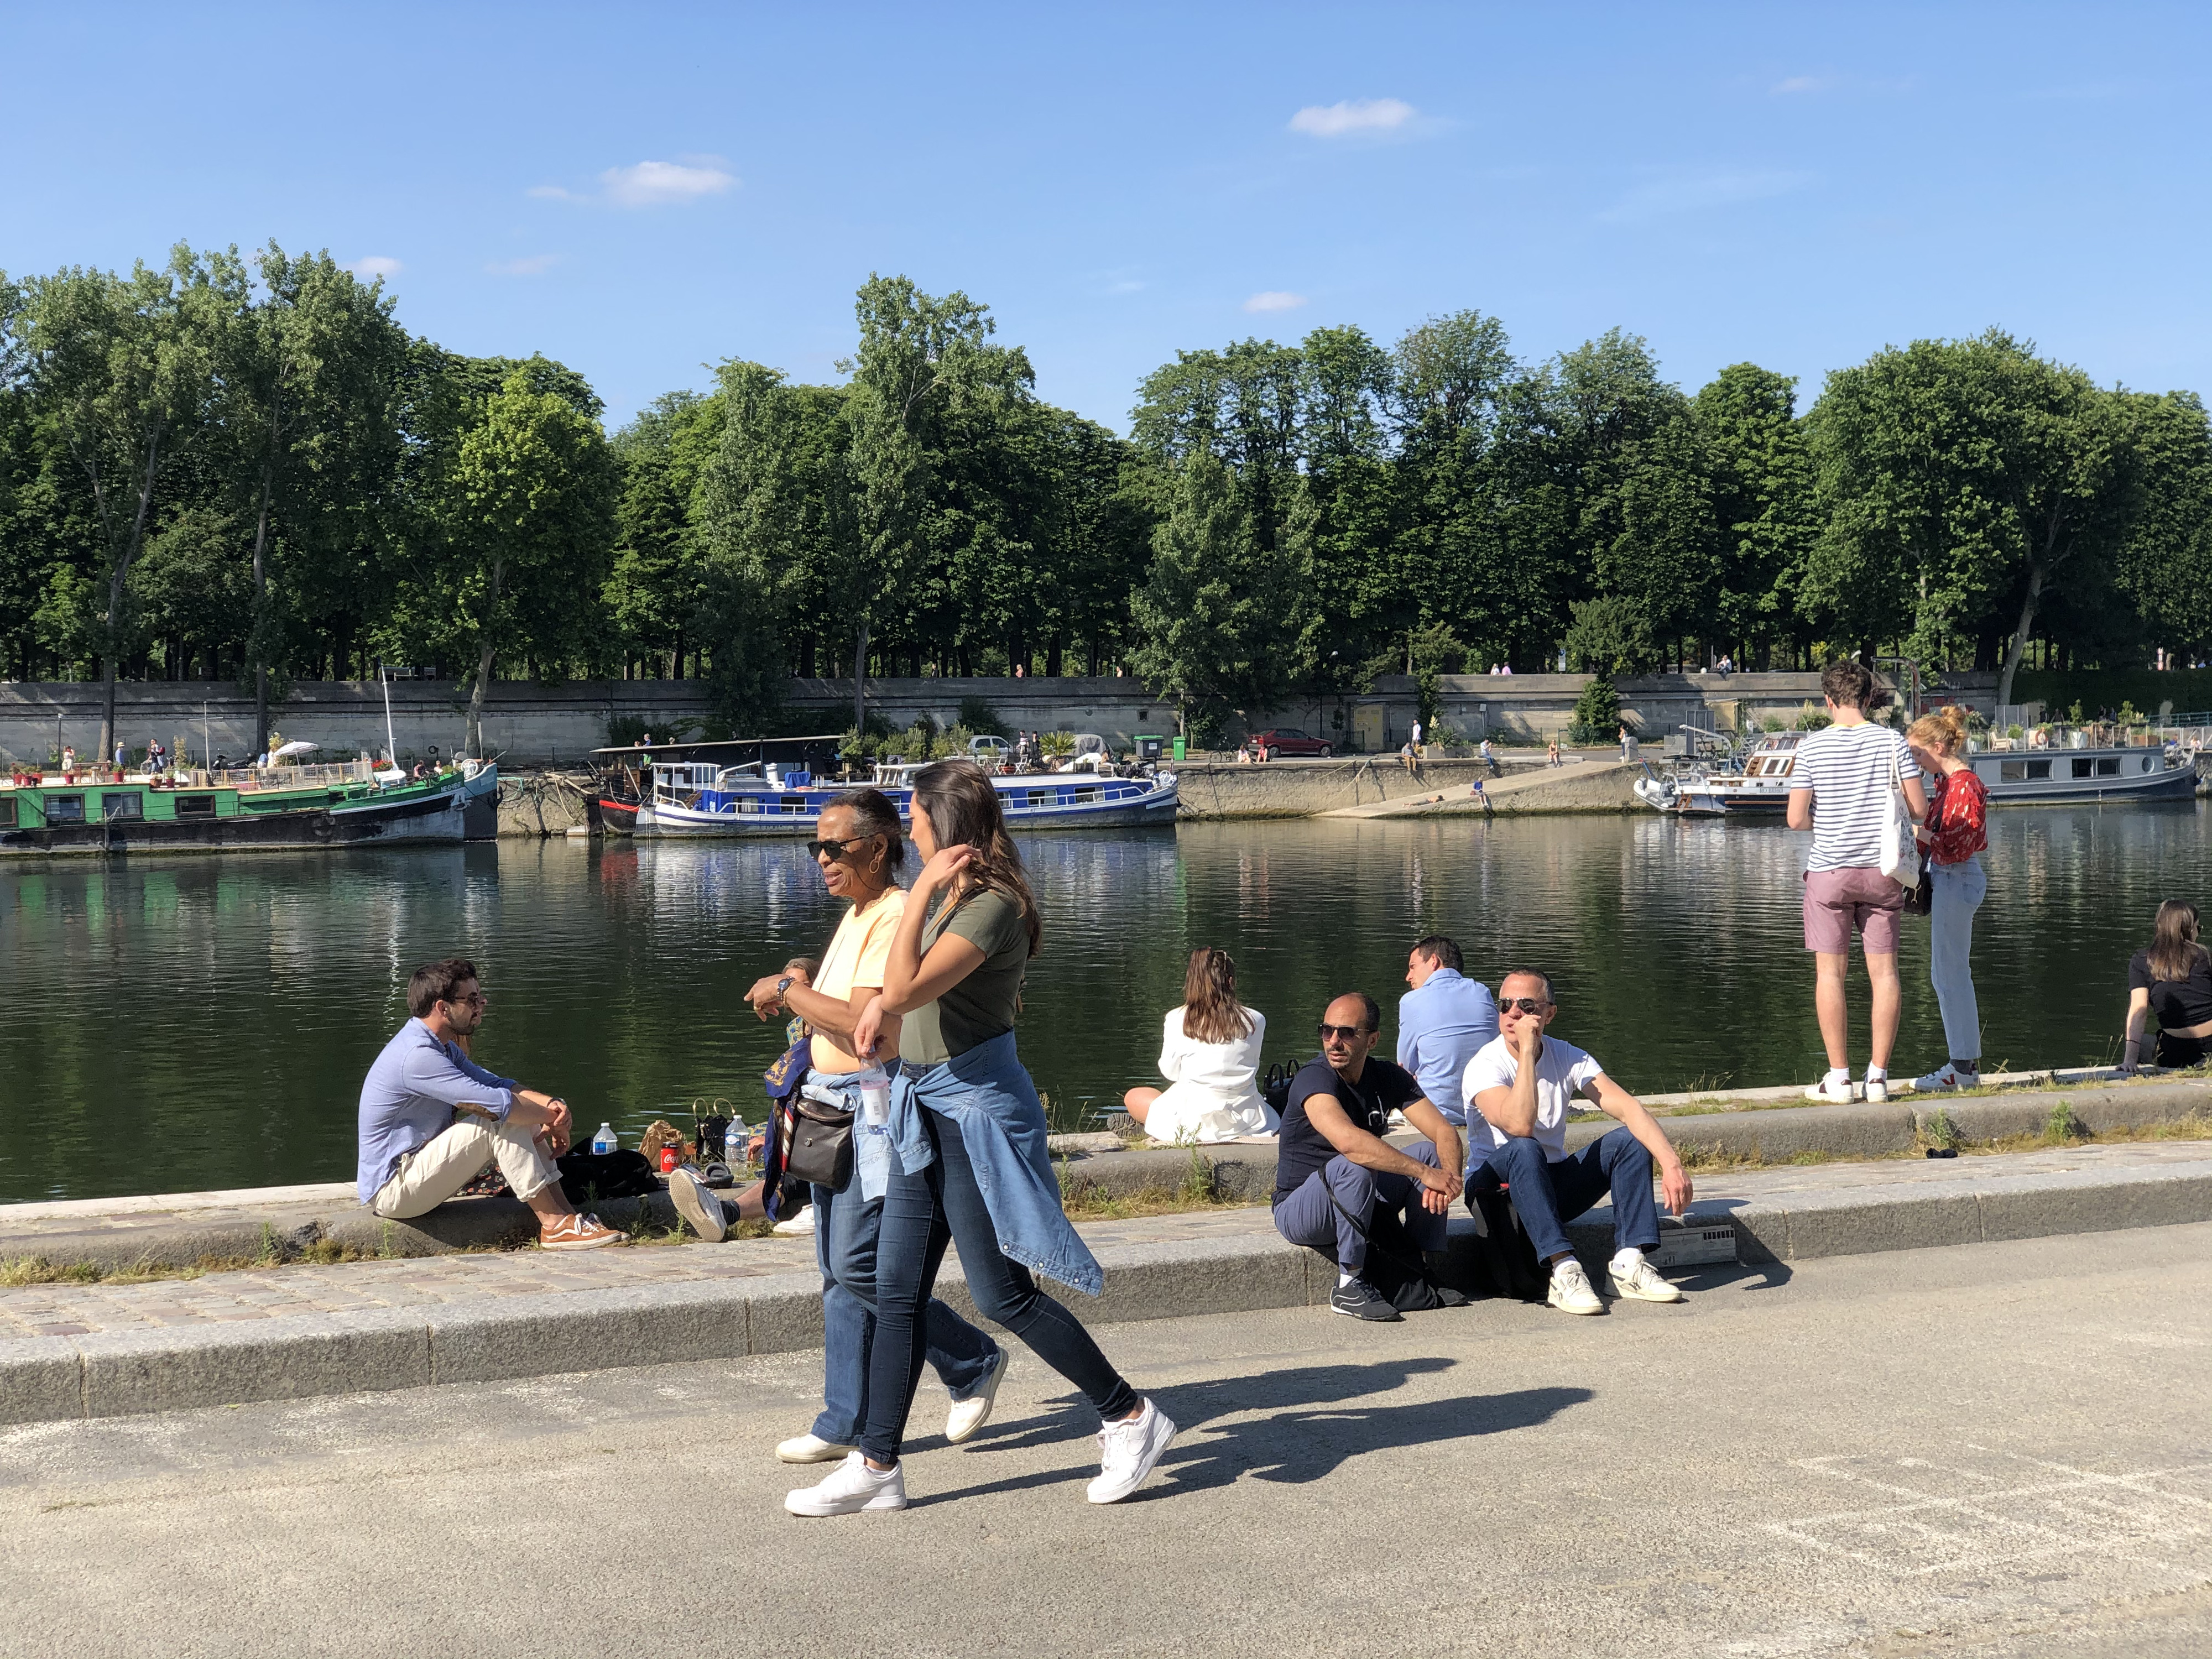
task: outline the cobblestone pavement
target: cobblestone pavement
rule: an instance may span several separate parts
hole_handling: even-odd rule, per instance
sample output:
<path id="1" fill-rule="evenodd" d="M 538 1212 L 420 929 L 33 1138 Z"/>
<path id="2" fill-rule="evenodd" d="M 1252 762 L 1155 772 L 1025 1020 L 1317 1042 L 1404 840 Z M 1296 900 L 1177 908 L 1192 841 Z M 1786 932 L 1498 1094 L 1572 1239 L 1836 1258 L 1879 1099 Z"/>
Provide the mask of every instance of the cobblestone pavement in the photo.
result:
<path id="1" fill-rule="evenodd" d="M 813 1272 L 811 1239 L 769 1238 L 708 1244 L 621 1248 L 569 1255 L 529 1249 L 501 1254 L 467 1254 L 324 1266 L 294 1265 L 134 1285 L 52 1284 L 0 1289 L 0 1340 L 76 1335 L 105 1331 L 203 1326 L 301 1314 L 413 1306 L 684 1281 Z M 2067 1173 L 2106 1176 L 2127 1170 L 2179 1170 L 2212 1164 L 2212 1141 L 2115 1144 L 1945 1160 L 1825 1164 L 1711 1174 L 1698 1177 L 1698 1210 L 1718 1211 L 1884 1188 L 1987 1189 L 2028 1176 Z M 1136 1219 L 1085 1223 L 1079 1229 L 1093 1248 L 1273 1235 L 1270 1213 L 1262 1205 Z"/>

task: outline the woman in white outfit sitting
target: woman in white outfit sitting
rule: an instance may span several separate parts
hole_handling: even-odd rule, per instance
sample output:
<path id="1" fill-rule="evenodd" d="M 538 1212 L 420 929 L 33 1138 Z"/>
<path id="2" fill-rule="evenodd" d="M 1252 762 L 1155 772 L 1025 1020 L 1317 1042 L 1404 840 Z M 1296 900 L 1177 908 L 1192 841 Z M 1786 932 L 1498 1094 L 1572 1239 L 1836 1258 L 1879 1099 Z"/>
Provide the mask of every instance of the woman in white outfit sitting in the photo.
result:
<path id="1" fill-rule="evenodd" d="M 1210 1142 L 1277 1133 L 1278 1119 L 1257 1091 L 1256 1079 L 1266 1027 L 1265 1016 L 1242 1005 L 1237 997 L 1235 963 L 1224 951 L 1203 946 L 1192 953 L 1186 977 L 1185 1004 L 1166 1014 L 1159 1069 L 1171 1085 L 1165 1091 L 1145 1086 L 1125 1093 L 1125 1108 L 1154 1140 L 1170 1143 Z"/>

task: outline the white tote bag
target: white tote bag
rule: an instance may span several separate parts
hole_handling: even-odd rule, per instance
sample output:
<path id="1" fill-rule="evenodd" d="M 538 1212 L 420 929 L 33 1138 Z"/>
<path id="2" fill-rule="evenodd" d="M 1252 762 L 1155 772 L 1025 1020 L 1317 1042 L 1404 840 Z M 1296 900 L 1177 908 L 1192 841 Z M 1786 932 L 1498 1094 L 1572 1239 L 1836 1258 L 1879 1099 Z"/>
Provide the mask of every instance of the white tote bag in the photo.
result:
<path id="1" fill-rule="evenodd" d="M 1879 868 L 1882 874 L 1910 890 L 1918 886 L 1921 861 L 1909 807 L 1902 789 L 1901 768 L 1893 753 L 1891 787 L 1887 793 L 1881 832 Z"/>

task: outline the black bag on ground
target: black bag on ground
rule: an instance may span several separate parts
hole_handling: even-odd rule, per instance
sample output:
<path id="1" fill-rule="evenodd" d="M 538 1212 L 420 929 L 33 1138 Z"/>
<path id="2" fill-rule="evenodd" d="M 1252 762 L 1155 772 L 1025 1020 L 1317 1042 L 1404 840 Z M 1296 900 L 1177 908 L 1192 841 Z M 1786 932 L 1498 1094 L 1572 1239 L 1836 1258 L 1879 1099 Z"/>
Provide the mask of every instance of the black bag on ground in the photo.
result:
<path id="1" fill-rule="evenodd" d="M 1545 1300 L 1550 1279 L 1510 1199 L 1509 1192 L 1496 1185 L 1468 1185 L 1464 1191 L 1464 1200 L 1477 1225 L 1481 1279 L 1496 1296 L 1529 1302 Z"/>
<path id="2" fill-rule="evenodd" d="M 659 1180 L 647 1158 L 635 1150 L 619 1150 L 605 1154 L 593 1153 L 586 1146 L 571 1149 L 556 1160 L 562 1191 L 572 1205 L 581 1206 L 613 1199 L 650 1195 L 661 1190 Z"/>

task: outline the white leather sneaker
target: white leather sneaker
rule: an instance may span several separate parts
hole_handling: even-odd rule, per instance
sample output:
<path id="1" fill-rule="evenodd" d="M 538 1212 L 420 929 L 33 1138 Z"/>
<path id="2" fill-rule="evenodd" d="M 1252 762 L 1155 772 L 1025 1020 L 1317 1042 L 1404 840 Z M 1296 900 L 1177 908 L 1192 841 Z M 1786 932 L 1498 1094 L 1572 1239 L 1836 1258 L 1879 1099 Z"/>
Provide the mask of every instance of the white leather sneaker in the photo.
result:
<path id="1" fill-rule="evenodd" d="M 689 1166 L 680 1166 L 670 1174 L 668 1190 L 676 1211 L 696 1237 L 705 1242 L 721 1242 L 726 1235 L 726 1217 L 722 1200 L 707 1184 L 701 1172 Z"/>
<path id="2" fill-rule="evenodd" d="M 1806 1090 L 1806 1097 L 1810 1101 L 1820 1103 L 1850 1103 L 1856 1097 L 1848 1077 L 1841 1082 L 1831 1082 L 1823 1076 L 1823 1079 Z"/>
<path id="3" fill-rule="evenodd" d="M 1912 1087 L 1916 1092 L 1930 1092 L 1977 1087 L 1980 1081 L 1978 1073 L 1960 1073 L 1953 1063 L 1948 1062 L 1933 1073 L 1915 1079 Z"/>
<path id="4" fill-rule="evenodd" d="M 791 1216 L 777 1223 L 771 1231 L 776 1236 L 811 1236 L 816 1230 L 816 1218 L 814 1207 L 810 1202 Z"/>
<path id="5" fill-rule="evenodd" d="M 802 1464 L 842 1460 L 855 1449 L 851 1446 L 826 1441 L 811 1432 L 781 1442 L 776 1448 L 776 1457 L 786 1463 Z"/>
<path id="6" fill-rule="evenodd" d="M 1147 1398 L 1136 1419 L 1105 1424 L 1100 1431 L 1102 1472 L 1087 1487 L 1088 1500 L 1099 1505 L 1118 1502 L 1133 1493 L 1148 1476 L 1176 1433 L 1176 1425 Z"/>
<path id="7" fill-rule="evenodd" d="M 1888 1083 L 1887 1078 L 1877 1079 L 1868 1077 L 1863 1084 L 1863 1098 L 1868 1103 L 1885 1103 L 1888 1097 Z"/>
<path id="8" fill-rule="evenodd" d="M 952 1401 L 949 1408 L 945 1433 L 949 1443 L 957 1445 L 970 1438 L 985 1425 L 993 1412 L 997 1389 L 1010 1366 L 1010 1353 L 1001 1346 L 991 1369 L 978 1387 L 977 1391 L 967 1398 Z"/>
<path id="9" fill-rule="evenodd" d="M 1579 1261 L 1571 1256 L 1553 1266 L 1547 1302 L 1553 1307 L 1574 1315 L 1599 1315 L 1605 1310 L 1601 1301 L 1592 1286 Z"/>
<path id="10" fill-rule="evenodd" d="M 856 1449 L 830 1474 L 815 1486 L 791 1491 L 784 1504 L 789 1514 L 803 1516 L 825 1516 L 868 1511 L 903 1510 L 908 1504 L 902 1480 L 902 1464 L 881 1472 L 870 1468 L 864 1455 Z"/>
<path id="11" fill-rule="evenodd" d="M 1617 1293 L 1626 1298 L 1666 1304 L 1680 1303 L 1686 1299 L 1680 1288 L 1664 1278 L 1648 1260 L 1638 1255 L 1632 1267 L 1625 1272 L 1618 1257 L 1610 1264 L 1608 1275 Z"/>

